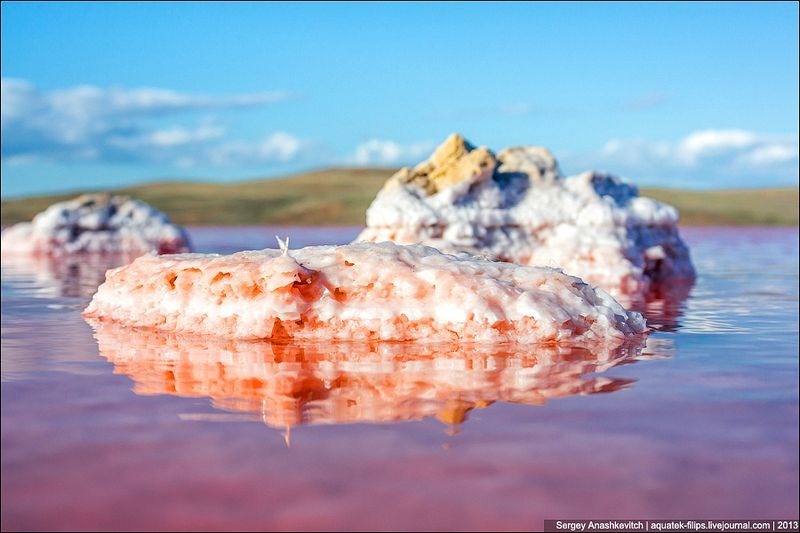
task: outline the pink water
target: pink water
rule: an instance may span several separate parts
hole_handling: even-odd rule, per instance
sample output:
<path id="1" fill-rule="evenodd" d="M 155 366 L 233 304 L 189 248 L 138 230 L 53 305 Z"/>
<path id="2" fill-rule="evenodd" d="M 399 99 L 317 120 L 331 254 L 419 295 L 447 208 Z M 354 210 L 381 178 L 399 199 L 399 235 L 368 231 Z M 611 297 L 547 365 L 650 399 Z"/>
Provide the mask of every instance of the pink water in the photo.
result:
<path id="1" fill-rule="evenodd" d="M 500 350 L 449 347 L 427 352 L 401 347 L 350 347 L 212 343 L 111 330 L 94 333 L 79 315 L 106 265 L 2 264 L 2 529 L 40 529 L 453 530 L 537 530 L 548 518 L 798 518 L 798 229 L 683 229 L 700 277 L 688 296 L 647 306 L 648 319 L 657 329 L 644 348 L 603 355 L 580 351 Z M 360 228 L 192 228 L 191 234 L 200 250 L 223 252 L 274 245 L 274 233 L 291 236 L 292 246 L 349 241 Z"/>

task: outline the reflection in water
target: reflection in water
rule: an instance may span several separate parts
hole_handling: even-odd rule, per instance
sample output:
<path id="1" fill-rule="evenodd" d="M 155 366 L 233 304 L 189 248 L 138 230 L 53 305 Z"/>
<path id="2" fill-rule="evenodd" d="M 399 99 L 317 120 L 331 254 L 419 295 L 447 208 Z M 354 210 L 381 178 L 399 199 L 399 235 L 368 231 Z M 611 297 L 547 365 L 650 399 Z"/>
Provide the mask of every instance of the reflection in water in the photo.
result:
<path id="1" fill-rule="evenodd" d="M 644 315 L 647 320 L 648 327 L 655 331 L 674 332 L 680 327 L 680 319 L 684 315 L 686 302 L 691 293 L 694 286 L 694 281 L 679 280 L 671 283 L 664 282 L 653 287 L 643 298 L 626 301 L 623 297 L 619 301 L 624 307 L 638 311 Z"/>
<path id="2" fill-rule="evenodd" d="M 2 259 L 3 278 L 8 280 L 33 284 L 39 296 L 54 297 L 91 297 L 99 286 L 105 279 L 106 270 L 129 263 L 142 254 L 137 252 L 118 254 L 76 254 L 59 256 L 3 254 Z"/>
<path id="3" fill-rule="evenodd" d="M 601 349 L 592 353 L 584 349 L 548 346 L 485 346 L 462 344 L 371 343 L 287 344 L 245 341 L 228 341 L 204 337 L 181 336 L 157 331 L 129 329 L 115 324 L 92 322 L 101 355 L 114 364 L 116 372 L 132 377 L 137 394 L 170 394 L 186 397 L 210 397 L 217 408 L 257 414 L 270 426 L 284 428 L 300 424 L 321 424 L 417 420 L 434 416 L 444 423 L 455 426 L 465 421 L 470 411 L 499 401 L 542 406 L 549 398 L 614 391 L 631 384 L 632 380 L 589 375 L 641 357 L 642 345 Z"/>

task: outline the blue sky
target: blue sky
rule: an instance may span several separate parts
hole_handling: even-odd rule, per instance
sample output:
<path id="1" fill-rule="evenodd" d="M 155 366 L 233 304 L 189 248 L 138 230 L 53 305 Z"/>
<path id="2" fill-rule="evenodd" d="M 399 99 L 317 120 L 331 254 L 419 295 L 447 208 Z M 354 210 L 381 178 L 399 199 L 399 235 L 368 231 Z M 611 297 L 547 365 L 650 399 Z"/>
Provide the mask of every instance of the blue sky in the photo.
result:
<path id="1" fill-rule="evenodd" d="M 474 143 L 497 150 L 510 145 L 530 144 L 550 147 L 567 175 L 594 168 L 614 172 L 638 184 L 700 188 L 793 185 L 798 184 L 798 5 L 794 3 L 629 4 L 537 3 L 303 3 L 2 3 L 2 196 L 8 197 L 45 192 L 114 187 L 158 178 L 232 180 L 276 175 L 334 165 L 398 165 L 418 162 L 451 132 L 459 131 Z"/>

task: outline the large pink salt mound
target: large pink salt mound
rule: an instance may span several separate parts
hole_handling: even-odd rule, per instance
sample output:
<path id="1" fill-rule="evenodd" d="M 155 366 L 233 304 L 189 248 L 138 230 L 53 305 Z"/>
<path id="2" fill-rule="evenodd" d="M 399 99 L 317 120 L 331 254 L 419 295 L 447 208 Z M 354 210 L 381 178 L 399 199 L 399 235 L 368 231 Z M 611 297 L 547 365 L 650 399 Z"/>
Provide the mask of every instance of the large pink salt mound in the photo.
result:
<path id="1" fill-rule="evenodd" d="M 673 207 L 639 195 L 636 187 L 614 176 L 594 171 L 563 178 L 555 159 L 545 148 L 529 146 L 507 148 L 496 154 L 484 147 L 475 148 L 459 135 L 451 135 L 430 157 L 413 168 L 403 168 L 389 179 L 367 211 L 367 227 L 356 240 L 376 242 L 389 240 L 403 244 L 422 243 L 450 253 L 463 251 L 521 264 L 555 266 L 611 293 L 616 297 L 647 294 L 667 285 L 690 282 L 695 276 L 688 249 L 678 233 L 678 211 Z"/>
<path id="2" fill-rule="evenodd" d="M 192 254 L 140 257 L 131 264 L 110 271 L 84 313 L 88 317 L 121 322 L 133 326 L 238 338 L 301 339 L 459 341 L 545 343 L 619 343 L 646 330 L 642 315 L 624 310 L 611 296 L 555 269 L 522 266 L 463 255 L 459 258 L 422 245 L 403 246 L 388 242 L 312 247 L 295 250 L 246 251 L 227 256 Z"/>
<path id="3" fill-rule="evenodd" d="M 54 204 L 35 216 L 31 222 L 19 223 L 2 231 L 2 255 L 37 255 L 60 256 L 85 253 L 94 254 L 118 254 L 137 255 L 148 252 L 167 253 L 187 252 L 191 250 L 187 233 L 181 228 L 171 223 L 166 215 L 141 201 L 125 197 L 105 194 L 91 194 Z"/>

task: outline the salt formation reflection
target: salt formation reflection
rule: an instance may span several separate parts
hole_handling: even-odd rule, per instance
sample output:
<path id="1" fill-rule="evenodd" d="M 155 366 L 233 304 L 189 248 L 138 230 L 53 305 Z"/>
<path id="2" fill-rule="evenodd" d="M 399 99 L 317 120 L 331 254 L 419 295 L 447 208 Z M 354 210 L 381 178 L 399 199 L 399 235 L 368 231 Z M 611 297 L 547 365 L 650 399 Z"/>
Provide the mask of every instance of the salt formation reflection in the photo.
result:
<path id="1" fill-rule="evenodd" d="M 2 254 L 2 266 L 4 277 L 9 283 L 20 285 L 31 285 L 37 295 L 48 297 L 63 297 L 88 298 L 92 296 L 105 278 L 106 271 L 129 263 L 142 254 L 141 252 L 132 252 L 128 253 L 104 253 L 100 254 L 88 253 L 67 254 L 59 256 L 36 254 Z"/>
<path id="2" fill-rule="evenodd" d="M 651 331 L 673 332 L 681 327 L 681 323 L 686 310 L 686 303 L 692 293 L 694 286 L 694 281 L 677 280 L 671 283 L 661 286 L 650 291 L 645 296 L 623 296 L 619 298 L 619 302 L 628 309 L 637 311 L 643 314 Z"/>
<path id="3" fill-rule="evenodd" d="M 644 343 L 590 352 L 579 347 L 400 343 L 280 343 L 226 340 L 128 328 L 112 323 L 92 322 L 101 355 L 114 364 L 116 373 L 129 376 L 135 383 L 134 392 L 143 395 L 168 394 L 184 397 L 209 397 L 215 407 L 229 411 L 257 415 L 269 426 L 284 429 L 301 424 L 329 424 L 407 421 L 435 417 L 447 425 L 455 426 L 467 420 L 469 412 L 501 401 L 538 406 L 552 398 L 617 391 L 632 384 L 634 380 L 595 375 L 618 365 L 649 357 Z"/>

